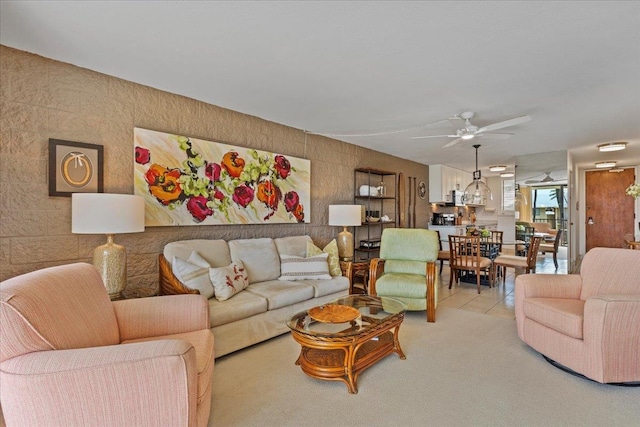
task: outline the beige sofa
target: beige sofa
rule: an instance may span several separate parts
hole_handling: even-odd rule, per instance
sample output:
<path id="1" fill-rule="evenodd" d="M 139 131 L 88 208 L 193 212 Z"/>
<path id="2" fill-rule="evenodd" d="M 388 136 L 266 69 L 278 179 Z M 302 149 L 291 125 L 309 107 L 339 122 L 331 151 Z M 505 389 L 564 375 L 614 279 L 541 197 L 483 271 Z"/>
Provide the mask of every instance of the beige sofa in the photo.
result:
<path id="1" fill-rule="evenodd" d="M 278 280 L 281 275 L 281 254 L 305 258 L 308 244 L 313 242 L 309 236 L 294 236 L 273 239 L 269 238 L 241 239 L 228 241 L 199 239 L 173 242 L 166 245 L 160 259 L 160 284 L 162 294 L 188 292 L 197 293 L 183 286 L 173 274 L 171 264 L 176 257 L 186 261 L 195 250 L 213 268 L 225 267 L 236 261 L 240 260 L 248 273 L 249 286 L 225 301 L 218 301 L 215 297 L 209 298 L 211 329 L 216 339 L 215 356 L 219 357 L 290 331 L 285 323 L 290 315 L 344 296 L 348 293 L 349 283 L 348 276 L 333 276 L 328 279 L 286 281 Z"/>
<path id="2" fill-rule="evenodd" d="M 593 248 L 582 259 L 580 274 L 557 275 L 553 274 L 530 274 L 517 276 L 515 284 L 515 310 L 518 335 L 527 344 L 553 362 L 589 378 L 602 383 L 626 383 L 640 382 L 640 252 L 628 249 L 606 248 Z"/>

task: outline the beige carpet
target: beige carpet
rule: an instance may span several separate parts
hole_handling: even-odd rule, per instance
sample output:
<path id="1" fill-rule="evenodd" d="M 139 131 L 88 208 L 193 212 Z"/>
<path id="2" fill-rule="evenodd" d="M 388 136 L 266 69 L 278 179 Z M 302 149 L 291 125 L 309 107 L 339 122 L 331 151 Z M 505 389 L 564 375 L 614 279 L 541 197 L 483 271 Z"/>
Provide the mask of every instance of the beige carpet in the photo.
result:
<path id="1" fill-rule="evenodd" d="M 553 367 L 518 339 L 513 321 L 441 306 L 436 324 L 428 324 L 423 313 L 409 313 L 401 327 L 400 342 L 408 359 L 402 361 L 394 353 L 363 373 L 358 380 L 359 393 L 351 396 L 342 382 L 321 381 L 307 377 L 294 363 L 299 353 L 299 346 L 288 334 L 216 360 L 213 383 L 211 426 L 467 426 L 640 426 L 640 388 L 606 386 L 572 376 Z"/>

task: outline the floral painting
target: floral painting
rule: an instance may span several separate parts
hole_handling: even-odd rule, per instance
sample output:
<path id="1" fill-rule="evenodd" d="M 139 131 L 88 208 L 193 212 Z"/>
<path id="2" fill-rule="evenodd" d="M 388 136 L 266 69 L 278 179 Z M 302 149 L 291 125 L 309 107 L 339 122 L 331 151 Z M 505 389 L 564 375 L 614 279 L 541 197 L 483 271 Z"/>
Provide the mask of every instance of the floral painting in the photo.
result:
<path id="1" fill-rule="evenodd" d="M 310 160 L 187 137 L 134 127 L 134 180 L 135 194 L 145 197 L 146 226 L 287 223 L 309 222 L 310 191 Z"/>

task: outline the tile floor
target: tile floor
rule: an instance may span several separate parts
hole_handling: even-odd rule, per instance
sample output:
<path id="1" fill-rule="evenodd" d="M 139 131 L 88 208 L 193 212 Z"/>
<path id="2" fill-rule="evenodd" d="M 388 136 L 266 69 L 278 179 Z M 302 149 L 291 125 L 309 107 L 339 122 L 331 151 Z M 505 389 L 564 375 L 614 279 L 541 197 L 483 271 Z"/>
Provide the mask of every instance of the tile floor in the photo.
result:
<path id="1" fill-rule="evenodd" d="M 438 290 L 438 306 L 443 306 L 482 313 L 503 318 L 515 319 L 514 306 L 514 286 L 516 274 L 523 274 L 522 270 L 515 272 L 513 268 L 507 268 L 506 280 L 503 285 L 501 279 L 496 287 L 483 286 L 479 295 L 475 284 L 460 282 L 457 286 L 454 282 L 451 290 L 448 289 L 450 269 L 445 262 L 440 281 L 440 286 Z M 536 273 L 555 274 L 567 274 L 566 247 L 558 253 L 558 270 L 554 266 L 552 254 L 538 255 L 536 266 Z"/>

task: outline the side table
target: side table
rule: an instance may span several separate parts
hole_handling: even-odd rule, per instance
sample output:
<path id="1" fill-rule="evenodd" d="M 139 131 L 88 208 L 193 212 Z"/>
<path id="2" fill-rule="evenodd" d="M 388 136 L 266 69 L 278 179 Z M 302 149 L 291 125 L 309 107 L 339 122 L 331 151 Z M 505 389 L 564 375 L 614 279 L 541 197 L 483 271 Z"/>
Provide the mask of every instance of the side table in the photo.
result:
<path id="1" fill-rule="evenodd" d="M 368 288 L 369 268 L 370 264 L 369 261 L 358 261 L 356 262 L 351 262 L 351 273 L 348 277 L 350 282 L 349 293 L 350 295 L 357 294 L 368 294 Z M 347 276 L 347 262 L 341 261 L 340 263 L 343 275 Z"/>

